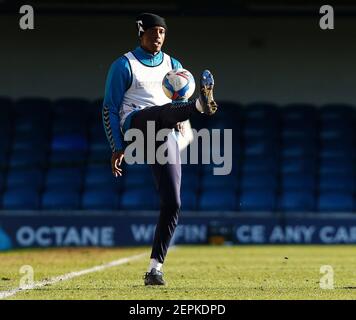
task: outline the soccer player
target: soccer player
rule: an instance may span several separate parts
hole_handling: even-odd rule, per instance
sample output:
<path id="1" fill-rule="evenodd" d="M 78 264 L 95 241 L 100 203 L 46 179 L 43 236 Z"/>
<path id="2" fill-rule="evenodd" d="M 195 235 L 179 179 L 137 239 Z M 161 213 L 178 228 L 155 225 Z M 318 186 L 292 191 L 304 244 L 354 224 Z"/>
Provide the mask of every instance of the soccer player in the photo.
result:
<path id="1" fill-rule="evenodd" d="M 133 128 L 141 130 L 146 140 L 147 126 L 147 121 L 154 121 L 156 130 L 177 128 L 177 124 L 188 119 L 195 114 L 214 114 L 217 109 L 217 104 L 214 100 L 213 95 L 214 80 L 212 75 L 207 69 L 202 73 L 200 84 L 200 93 L 198 98 L 187 102 L 172 103 L 165 95 L 161 86 L 162 81 L 166 73 L 173 69 L 182 68 L 181 63 L 161 51 L 165 38 L 167 30 L 165 19 L 157 15 L 149 13 L 142 13 L 136 19 L 136 24 L 140 45 L 132 51 L 125 54 L 112 63 L 107 77 L 102 114 L 105 131 L 112 150 L 111 165 L 114 177 L 122 176 L 123 172 L 121 167 L 124 156 L 125 143 L 123 136 L 128 129 Z M 181 204 L 180 196 L 181 174 L 179 151 L 176 163 L 160 164 L 156 161 L 150 165 L 160 198 L 160 213 L 154 236 L 150 262 L 148 269 L 144 277 L 144 285 L 164 285 L 162 266 L 167 253 L 170 241 L 177 225 Z M 177 150 L 177 143 L 168 143 L 168 152 Z"/>

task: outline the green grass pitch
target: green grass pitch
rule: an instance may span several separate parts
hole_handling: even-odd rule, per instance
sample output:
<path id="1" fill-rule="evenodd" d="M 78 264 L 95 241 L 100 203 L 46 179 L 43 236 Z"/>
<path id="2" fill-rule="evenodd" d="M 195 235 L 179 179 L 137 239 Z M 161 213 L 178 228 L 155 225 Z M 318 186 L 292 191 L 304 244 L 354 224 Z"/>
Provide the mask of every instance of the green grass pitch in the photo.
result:
<path id="1" fill-rule="evenodd" d="M 22 265 L 29 265 L 33 268 L 35 282 L 76 271 L 82 270 L 122 258 L 146 252 L 147 256 L 121 265 L 30 290 L 23 290 L 6 299 L 107 299 L 129 300 L 152 299 L 233 299 L 356 299 L 356 248 L 352 246 L 179 246 L 168 253 L 164 270 L 167 287 L 144 287 L 142 278 L 148 264 L 150 248 L 146 247 L 103 249 L 99 248 L 24 249 L 0 253 L 0 293 L 19 287 L 20 278 L 24 275 L 19 272 Z M 320 289 L 320 280 L 323 275 L 319 270 L 322 265 L 331 265 L 334 272 L 334 289 Z"/>

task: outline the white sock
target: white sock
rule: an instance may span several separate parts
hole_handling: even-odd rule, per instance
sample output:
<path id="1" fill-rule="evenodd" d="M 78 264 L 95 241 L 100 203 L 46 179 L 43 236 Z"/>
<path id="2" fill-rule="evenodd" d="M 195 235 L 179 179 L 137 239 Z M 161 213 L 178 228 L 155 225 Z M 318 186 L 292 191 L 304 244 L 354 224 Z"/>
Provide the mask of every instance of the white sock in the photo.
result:
<path id="1" fill-rule="evenodd" d="M 196 107 L 199 112 L 203 113 L 203 108 L 202 107 L 199 99 L 197 99 L 196 102 Z"/>
<path id="2" fill-rule="evenodd" d="M 148 268 L 148 272 L 150 272 L 153 268 L 159 271 L 161 271 L 162 266 L 163 264 L 158 262 L 156 259 L 151 259 L 150 262 L 150 264 Z"/>

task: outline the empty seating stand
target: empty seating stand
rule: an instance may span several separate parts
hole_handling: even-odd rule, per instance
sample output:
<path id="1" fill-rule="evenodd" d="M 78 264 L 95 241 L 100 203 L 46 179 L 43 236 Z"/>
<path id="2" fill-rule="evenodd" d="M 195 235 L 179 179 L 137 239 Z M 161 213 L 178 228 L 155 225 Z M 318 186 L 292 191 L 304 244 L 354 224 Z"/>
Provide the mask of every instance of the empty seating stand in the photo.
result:
<path id="1" fill-rule="evenodd" d="M 343 104 L 330 104 L 318 106 L 305 103 L 278 105 L 268 102 L 259 102 L 243 105 L 232 102 L 220 102 L 221 109 L 214 117 L 194 116 L 191 120 L 193 128 L 232 129 L 232 169 L 229 175 L 214 175 L 215 164 L 187 164 L 182 166 L 183 175 L 181 185 L 182 210 L 261 212 L 275 212 L 288 214 L 295 212 L 316 212 L 323 213 L 356 212 L 355 189 L 356 180 L 355 163 L 356 153 L 355 132 L 356 110 L 354 106 Z M 110 164 L 111 152 L 103 127 L 101 116 L 102 99 L 90 100 L 77 97 L 67 97 L 55 100 L 39 97 L 25 97 L 16 100 L 0 96 L 0 210 L 126 210 L 134 212 L 138 210 L 158 210 L 160 200 L 148 165 L 124 165 L 124 176 L 119 178 L 113 177 Z M 229 150 L 220 150 L 199 150 L 200 157 L 213 154 L 218 157 Z"/>

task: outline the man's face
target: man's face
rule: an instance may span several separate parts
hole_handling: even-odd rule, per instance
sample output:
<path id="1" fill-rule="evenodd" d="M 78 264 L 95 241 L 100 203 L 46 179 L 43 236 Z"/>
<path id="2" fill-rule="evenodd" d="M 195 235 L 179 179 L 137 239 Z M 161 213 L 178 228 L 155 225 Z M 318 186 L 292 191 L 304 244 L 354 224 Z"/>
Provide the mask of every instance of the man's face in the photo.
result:
<path id="1" fill-rule="evenodd" d="M 148 29 L 144 32 L 141 38 L 141 46 L 146 50 L 154 54 L 160 51 L 165 39 L 165 29 L 162 27 L 157 26 Z"/>

